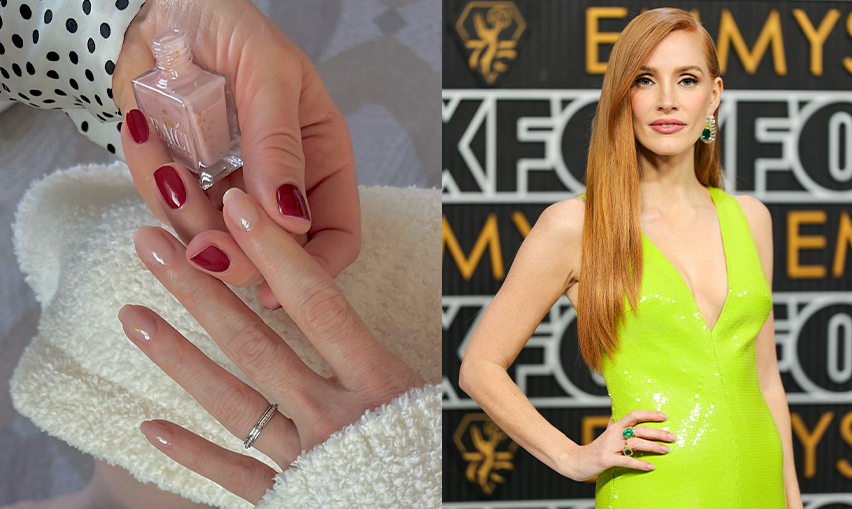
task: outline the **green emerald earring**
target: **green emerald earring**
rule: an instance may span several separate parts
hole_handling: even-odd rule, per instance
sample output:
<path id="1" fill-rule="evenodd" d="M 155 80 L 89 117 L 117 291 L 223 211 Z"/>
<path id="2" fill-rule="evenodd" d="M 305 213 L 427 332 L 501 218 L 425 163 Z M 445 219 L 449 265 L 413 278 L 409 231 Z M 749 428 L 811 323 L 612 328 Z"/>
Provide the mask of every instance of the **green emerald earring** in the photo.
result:
<path id="1" fill-rule="evenodd" d="M 715 141 L 716 135 L 716 121 L 714 115 L 708 115 L 706 118 L 705 126 L 701 136 L 702 141 L 707 144 L 711 143 Z"/>

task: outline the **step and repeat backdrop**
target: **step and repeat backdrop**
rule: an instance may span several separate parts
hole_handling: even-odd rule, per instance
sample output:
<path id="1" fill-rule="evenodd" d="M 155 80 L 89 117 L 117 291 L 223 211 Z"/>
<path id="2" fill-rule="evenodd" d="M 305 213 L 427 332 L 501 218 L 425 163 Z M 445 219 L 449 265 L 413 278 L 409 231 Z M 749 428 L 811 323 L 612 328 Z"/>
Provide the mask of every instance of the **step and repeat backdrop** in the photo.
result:
<path id="1" fill-rule="evenodd" d="M 725 85 L 718 123 L 728 193 L 749 193 L 765 203 L 772 213 L 775 254 L 773 293 L 778 363 L 790 406 L 796 467 L 806 509 L 852 507 L 852 161 L 852 2 L 698 1 L 647 2 L 631 1 L 596 2 L 556 0 L 475 1 L 443 0 L 443 262 L 444 508 L 593 508 L 595 482 L 578 483 L 556 474 L 506 436 L 458 386 L 458 373 L 465 348 L 482 312 L 502 284 L 516 252 L 542 211 L 550 204 L 582 193 L 590 130 L 609 53 L 618 34 L 632 18 L 647 8 L 670 6 L 688 10 L 698 17 L 716 42 Z M 604 430 L 610 416 L 610 403 L 602 377 L 590 375 L 578 353 L 576 314 L 564 295 L 549 312 L 508 373 L 546 419 L 578 443 L 589 443 Z"/>

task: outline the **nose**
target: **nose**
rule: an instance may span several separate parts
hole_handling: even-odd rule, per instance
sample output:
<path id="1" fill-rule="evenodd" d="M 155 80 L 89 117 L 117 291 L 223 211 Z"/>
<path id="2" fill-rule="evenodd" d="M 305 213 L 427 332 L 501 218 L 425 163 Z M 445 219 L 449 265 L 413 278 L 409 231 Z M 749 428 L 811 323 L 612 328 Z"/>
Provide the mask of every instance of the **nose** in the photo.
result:
<path id="1" fill-rule="evenodd" d="M 659 93 L 657 100 L 657 110 L 663 112 L 676 111 L 678 108 L 675 96 L 674 87 L 669 84 L 663 84 L 662 86 L 658 87 Z"/>

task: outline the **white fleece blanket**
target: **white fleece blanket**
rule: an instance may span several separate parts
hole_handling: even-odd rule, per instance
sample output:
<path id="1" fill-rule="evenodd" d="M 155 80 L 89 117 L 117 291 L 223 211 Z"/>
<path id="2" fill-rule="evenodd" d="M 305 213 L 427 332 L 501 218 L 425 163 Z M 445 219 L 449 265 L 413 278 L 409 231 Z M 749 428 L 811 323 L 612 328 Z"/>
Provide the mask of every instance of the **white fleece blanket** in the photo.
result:
<path id="1" fill-rule="evenodd" d="M 159 313 L 212 359 L 245 382 L 254 386 L 224 355 L 189 314 L 144 267 L 135 254 L 131 237 L 140 225 L 158 225 L 135 190 L 124 163 L 109 166 L 81 166 L 56 173 L 34 184 L 20 202 L 14 226 L 15 250 L 22 270 L 42 308 L 38 333 L 24 353 L 10 383 L 14 407 L 44 431 L 102 460 L 125 468 L 141 482 L 154 482 L 162 489 L 214 507 L 242 509 L 252 505 L 168 458 L 149 444 L 138 429 L 142 420 L 158 418 L 172 421 L 228 449 L 246 454 L 277 467 L 253 448 L 246 452 L 241 439 L 233 436 L 124 336 L 116 312 L 126 303 L 144 305 Z M 430 384 L 409 391 L 381 408 L 366 412 L 361 419 L 300 456 L 276 481 L 257 507 L 265 508 L 424 508 L 441 506 L 441 339 L 440 328 L 441 266 L 438 240 L 441 191 L 410 188 L 360 187 L 362 211 L 362 250 L 358 259 L 337 278 L 337 284 L 379 340 Z M 319 374 L 330 375 L 327 365 L 283 311 L 267 312 L 256 299 L 256 288 L 234 290 L 255 311 Z"/>

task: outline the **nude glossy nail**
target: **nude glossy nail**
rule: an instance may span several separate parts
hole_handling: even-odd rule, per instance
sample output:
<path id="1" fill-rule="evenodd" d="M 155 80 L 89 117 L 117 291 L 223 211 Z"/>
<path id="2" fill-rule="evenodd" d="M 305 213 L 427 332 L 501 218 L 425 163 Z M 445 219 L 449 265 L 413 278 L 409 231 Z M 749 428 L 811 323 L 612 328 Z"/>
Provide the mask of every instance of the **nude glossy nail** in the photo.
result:
<path id="1" fill-rule="evenodd" d="M 224 272 L 230 267 L 230 260 L 226 253 L 215 246 L 209 246 L 191 258 L 191 261 L 206 270 L 213 272 Z"/>
<path id="2" fill-rule="evenodd" d="M 152 421 L 144 421 L 140 426 L 140 430 L 151 443 L 159 447 L 171 447 L 173 443 L 174 439 L 173 433 L 162 425 Z"/>
<path id="3" fill-rule="evenodd" d="M 670 452 L 670 448 L 664 445 L 661 448 L 663 451 L 667 453 Z"/>
<path id="4" fill-rule="evenodd" d="M 155 336 L 157 328 L 155 323 L 146 312 L 134 306 L 125 305 L 118 313 L 118 317 L 126 333 L 131 337 L 142 343 L 147 343 Z"/>
<path id="5" fill-rule="evenodd" d="M 158 228 L 151 227 L 141 227 L 134 235 L 134 242 L 137 252 L 141 258 L 156 267 L 162 268 L 167 266 L 172 261 L 174 254 L 174 248 L 169 240 L 165 238 Z"/>
<path id="6" fill-rule="evenodd" d="M 237 188 L 230 188 L 223 197 L 224 209 L 233 222 L 242 230 L 246 232 L 257 226 L 259 219 L 259 215 L 254 205 L 243 191 Z"/>

